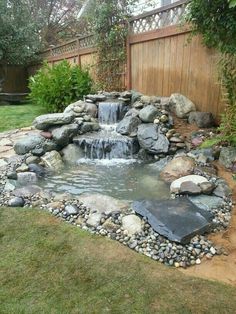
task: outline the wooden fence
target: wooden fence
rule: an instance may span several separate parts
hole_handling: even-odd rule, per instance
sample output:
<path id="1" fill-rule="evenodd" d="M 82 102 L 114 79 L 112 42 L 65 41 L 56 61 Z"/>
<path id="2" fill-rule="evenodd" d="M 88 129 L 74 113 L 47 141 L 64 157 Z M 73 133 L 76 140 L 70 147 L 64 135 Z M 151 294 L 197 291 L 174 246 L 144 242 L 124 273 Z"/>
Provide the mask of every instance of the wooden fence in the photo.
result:
<path id="1" fill-rule="evenodd" d="M 188 1 L 182 0 L 172 4 L 132 18 L 129 22 L 129 34 L 127 42 L 127 65 L 124 70 L 126 74 L 123 85 L 123 89 L 134 89 L 149 95 L 170 96 L 170 94 L 176 92 L 184 94 L 194 102 L 200 111 L 210 111 L 216 116 L 223 112 L 224 107 L 221 101 L 221 90 L 217 75 L 217 55 L 215 51 L 204 47 L 201 43 L 201 37 L 195 37 L 189 41 L 190 33 L 188 26 L 180 26 Z M 81 66 L 92 65 L 91 69 L 96 66 L 96 54 L 95 41 L 93 35 L 83 37 L 79 38 L 48 50 L 43 53 L 43 57 L 49 61 L 52 65 L 64 59 L 68 60 L 71 64 L 80 64 Z M 91 74 L 95 75 L 93 69 Z"/>

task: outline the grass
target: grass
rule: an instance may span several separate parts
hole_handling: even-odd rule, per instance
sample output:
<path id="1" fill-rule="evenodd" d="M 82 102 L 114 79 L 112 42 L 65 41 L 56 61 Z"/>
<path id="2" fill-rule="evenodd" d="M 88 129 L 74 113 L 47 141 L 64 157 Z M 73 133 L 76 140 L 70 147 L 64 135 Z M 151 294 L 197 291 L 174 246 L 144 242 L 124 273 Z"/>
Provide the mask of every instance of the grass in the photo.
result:
<path id="1" fill-rule="evenodd" d="M 134 252 L 114 241 L 93 235 L 60 221 L 48 214 L 36 210 L 22 209 L 0 208 L 0 314 L 6 314 L 50 313 L 63 314 L 124 313 L 128 314 L 171 313 L 228 313 L 235 313 L 236 305 L 236 291 L 234 287 L 215 282 L 189 277 L 175 269 L 162 265 Z"/>
<path id="2" fill-rule="evenodd" d="M 0 132 L 1 132 L 13 129 L 30 126 L 32 123 L 35 117 L 44 113 L 45 113 L 44 109 L 42 107 L 30 104 L 21 104 L 23 105 L 18 105 L 0 106 Z"/>

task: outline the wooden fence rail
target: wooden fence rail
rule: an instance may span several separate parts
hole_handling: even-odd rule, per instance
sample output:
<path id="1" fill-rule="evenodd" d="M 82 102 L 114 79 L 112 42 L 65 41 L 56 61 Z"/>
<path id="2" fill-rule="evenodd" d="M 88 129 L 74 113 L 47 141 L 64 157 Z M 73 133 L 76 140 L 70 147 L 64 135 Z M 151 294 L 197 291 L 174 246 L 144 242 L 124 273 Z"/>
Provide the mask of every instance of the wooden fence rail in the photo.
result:
<path id="1" fill-rule="evenodd" d="M 123 89 L 135 89 L 149 95 L 171 96 L 169 95 L 175 92 L 184 94 L 192 100 L 201 111 L 210 111 L 216 116 L 223 112 L 224 108 L 221 101 L 221 90 L 217 75 L 217 64 L 218 56 L 214 50 L 205 48 L 201 42 L 201 37 L 195 37 L 189 42 L 190 30 L 188 26 L 181 26 L 188 1 L 182 0 L 174 3 L 146 13 L 131 18 L 129 22 L 129 35 L 127 41 L 127 64 L 124 69 L 125 75 Z M 92 70 L 96 65 L 96 54 L 95 39 L 93 34 L 78 38 L 71 41 L 44 51 L 42 55 L 52 65 L 60 61 L 65 59 L 74 64 L 78 64 L 82 66 L 93 65 Z"/>

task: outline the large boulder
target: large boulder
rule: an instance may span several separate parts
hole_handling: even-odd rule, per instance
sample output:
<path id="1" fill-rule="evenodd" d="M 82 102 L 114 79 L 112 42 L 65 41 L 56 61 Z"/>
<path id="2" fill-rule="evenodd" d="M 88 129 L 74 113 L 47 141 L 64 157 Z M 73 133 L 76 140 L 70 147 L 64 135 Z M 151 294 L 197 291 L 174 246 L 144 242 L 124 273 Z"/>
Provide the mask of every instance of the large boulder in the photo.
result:
<path id="1" fill-rule="evenodd" d="M 182 118 L 187 118 L 192 111 L 196 111 L 196 107 L 194 103 L 186 97 L 183 95 L 177 93 L 173 93 L 175 94 L 172 94 L 169 101 L 170 101 L 170 105 L 171 109 L 176 115 L 177 117 Z"/>
<path id="2" fill-rule="evenodd" d="M 76 124 L 67 124 L 69 125 L 64 125 L 58 128 L 53 129 L 52 133 L 53 139 L 59 146 L 63 147 L 69 144 L 73 137 L 78 134 L 78 125 Z"/>
<path id="3" fill-rule="evenodd" d="M 138 110 L 132 109 L 128 111 L 125 116 L 119 123 L 116 130 L 119 133 L 123 135 L 136 136 L 138 128 L 138 127 L 141 123 L 141 121 L 138 116 L 139 112 Z"/>
<path id="4" fill-rule="evenodd" d="M 171 182 L 181 177 L 192 174 L 194 170 L 195 164 L 194 160 L 192 158 L 184 156 L 182 157 L 183 156 L 175 158 L 168 163 L 160 174 L 162 179 L 167 182 Z"/>
<path id="5" fill-rule="evenodd" d="M 169 148 L 169 142 L 165 135 L 162 134 L 156 124 L 141 124 L 140 126 L 139 124 L 137 135 L 140 146 L 150 153 L 154 154 L 167 153 Z"/>
<path id="6" fill-rule="evenodd" d="M 45 140 L 45 138 L 39 135 L 30 135 L 28 136 L 23 138 L 16 142 L 14 146 L 14 151 L 15 149 L 16 154 L 21 155 L 28 153 L 33 150 L 37 147 L 40 146 L 40 148 L 43 144 Z"/>
<path id="7" fill-rule="evenodd" d="M 152 123 L 157 116 L 158 115 L 158 111 L 155 106 L 151 105 L 149 105 L 140 110 L 139 114 L 139 118 L 144 122 L 148 123 Z"/>
<path id="8" fill-rule="evenodd" d="M 41 158 L 47 168 L 53 171 L 57 171 L 61 169 L 63 166 L 64 165 L 60 154 L 56 151 L 50 151 L 52 152 L 48 152 L 43 156 Z"/>
<path id="9" fill-rule="evenodd" d="M 42 130 L 47 130 L 51 127 L 60 125 L 69 124 L 71 123 L 74 117 L 71 113 L 52 113 L 54 114 L 49 114 L 38 116 L 33 122 L 33 124 L 37 129 Z"/>
<path id="10" fill-rule="evenodd" d="M 78 146 L 74 144 L 69 144 L 69 145 L 65 147 L 62 151 L 62 153 L 63 161 L 67 164 L 72 165 L 76 164 L 77 160 L 84 157 L 84 153 L 83 149 L 82 149 Z"/>
<path id="11" fill-rule="evenodd" d="M 236 162 L 236 147 L 222 147 L 221 150 L 219 158 L 219 162 L 224 166 L 227 168 L 232 168 L 233 166 Z"/>
<path id="12" fill-rule="evenodd" d="M 207 112 L 201 112 L 197 111 L 195 112 L 191 112 L 189 115 L 188 122 L 191 124 L 196 123 L 196 125 L 200 128 L 209 128 L 214 127 L 215 123 L 214 118 L 212 114 L 213 113 Z"/>

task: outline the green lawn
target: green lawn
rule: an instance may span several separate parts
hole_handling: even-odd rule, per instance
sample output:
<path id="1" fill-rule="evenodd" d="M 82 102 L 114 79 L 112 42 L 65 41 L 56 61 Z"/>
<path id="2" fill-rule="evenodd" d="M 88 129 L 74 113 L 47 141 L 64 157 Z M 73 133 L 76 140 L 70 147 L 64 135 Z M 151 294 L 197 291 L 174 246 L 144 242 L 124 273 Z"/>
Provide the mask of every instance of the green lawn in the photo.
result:
<path id="1" fill-rule="evenodd" d="M 23 105 L 18 105 L 0 106 L 0 132 L 23 127 L 30 126 L 35 117 L 44 113 L 45 113 L 43 108 L 35 105 L 29 104 L 21 104 Z"/>
<path id="2" fill-rule="evenodd" d="M 164 266 L 132 251 L 118 243 L 106 238 L 95 236 L 58 220 L 50 215 L 36 210 L 22 209 L 0 208 L 0 314 L 52 313 L 61 314 L 82 313 L 80 314 L 105 313 L 120 314 L 179 313 L 221 313 L 235 313 L 236 305 L 236 288 L 219 283 L 188 277 L 183 274 L 176 269 Z"/>

